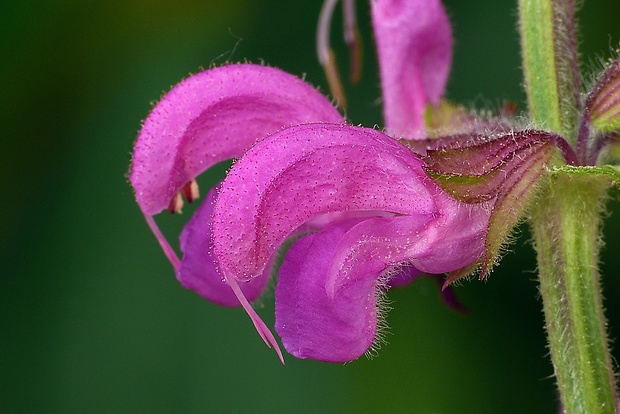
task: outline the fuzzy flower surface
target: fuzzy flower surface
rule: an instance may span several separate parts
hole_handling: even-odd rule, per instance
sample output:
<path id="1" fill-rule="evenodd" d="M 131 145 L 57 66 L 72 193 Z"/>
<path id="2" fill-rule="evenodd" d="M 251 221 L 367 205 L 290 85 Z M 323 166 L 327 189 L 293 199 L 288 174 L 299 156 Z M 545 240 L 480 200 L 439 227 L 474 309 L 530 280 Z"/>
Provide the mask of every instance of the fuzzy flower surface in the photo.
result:
<path id="1" fill-rule="evenodd" d="M 230 64 L 200 72 L 182 81 L 163 97 L 146 119 L 135 143 L 129 178 L 144 216 L 174 268 L 181 285 L 222 306 L 243 306 L 264 341 L 282 356 L 274 336 L 249 304 L 264 292 L 277 255 L 283 245 L 290 245 L 279 268 L 276 289 L 276 330 L 286 350 L 294 356 L 332 362 L 352 361 L 367 352 L 378 338 L 377 326 L 381 317 L 380 296 L 387 286 L 404 284 L 423 273 L 438 274 L 468 269 L 483 257 L 494 195 L 469 204 L 443 190 L 429 177 L 426 157 L 413 152 L 404 140 L 426 137 L 424 113 L 428 105 L 438 104 L 445 87 L 451 63 L 452 37 L 448 19 L 440 0 L 372 0 L 372 19 L 379 57 L 386 132 L 349 125 L 332 103 L 307 83 L 278 69 L 254 64 Z M 195 178 L 215 164 L 228 159 L 237 159 L 224 181 L 209 193 L 180 235 L 180 259 L 156 225 L 154 216 L 162 211 L 180 212 L 184 198 L 191 202 L 199 197 Z M 445 165 L 439 163 L 435 168 L 441 174 Z"/>

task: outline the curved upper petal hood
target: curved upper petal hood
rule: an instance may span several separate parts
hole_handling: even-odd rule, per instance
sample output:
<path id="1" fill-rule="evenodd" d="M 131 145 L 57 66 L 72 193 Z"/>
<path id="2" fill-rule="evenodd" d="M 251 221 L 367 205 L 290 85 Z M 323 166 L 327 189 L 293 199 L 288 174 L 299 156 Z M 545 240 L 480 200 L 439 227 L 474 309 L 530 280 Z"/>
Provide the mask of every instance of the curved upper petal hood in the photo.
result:
<path id="1" fill-rule="evenodd" d="M 452 254 L 442 258 L 432 252 L 435 244 L 462 237 L 442 227 L 448 221 L 459 223 L 458 230 L 468 225 L 471 230 L 462 236 L 468 252 L 475 252 L 466 255 L 471 264 L 480 254 L 483 242 L 478 236 L 486 227 L 489 215 L 481 208 L 474 209 L 452 199 L 431 182 L 422 170 L 423 162 L 406 147 L 382 133 L 371 129 L 340 125 L 320 124 L 309 124 L 286 129 L 258 143 L 235 164 L 222 185 L 214 213 L 214 250 L 224 274 L 239 280 L 249 280 L 261 273 L 267 261 L 288 235 L 305 222 L 318 215 L 338 211 L 360 211 L 369 210 L 386 211 L 402 217 L 383 218 L 375 229 L 364 234 L 381 235 L 376 241 L 387 253 L 373 258 L 381 262 L 377 269 L 412 256 L 420 258 L 415 265 L 423 271 L 436 272 L 450 271 L 464 266 L 462 257 Z M 436 223 L 427 229 L 419 230 L 429 223 Z M 423 243 L 419 242 L 420 236 L 428 239 Z M 413 249 L 408 257 L 407 248 Z"/>
<path id="2" fill-rule="evenodd" d="M 362 210 L 377 210 L 412 216 L 431 216 L 439 210 L 430 189 L 437 188 L 426 176 L 422 169 L 423 162 L 404 146 L 383 133 L 371 129 L 331 124 L 309 124 L 285 129 L 256 144 L 234 165 L 222 185 L 214 213 L 214 250 L 223 272 L 240 280 L 248 280 L 258 275 L 269 258 L 290 233 L 303 223 L 317 215 L 339 211 Z"/>
<path id="3" fill-rule="evenodd" d="M 137 201 L 145 215 L 154 215 L 163 210 L 185 185 L 211 166 L 221 161 L 241 156 L 255 141 L 286 126 L 315 122 L 343 123 L 343 118 L 328 100 L 311 86 L 294 76 L 275 68 L 251 64 L 233 64 L 207 70 L 189 77 L 172 88 L 153 109 L 145 121 L 135 143 L 129 178 L 134 188 Z"/>
<path id="4" fill-rule="evenodd" d="M 387 131 L 391 135 L 411 139 L 421 138 L 425 137 L 424 116 L 426 105 L 430 103 L 437 104 L 445 88 L 452 60 L 452 35 L 449 20 L 440 0 L 371 0 L 373 24 L 379 60 L 384 108 L 384 115 Z"/>

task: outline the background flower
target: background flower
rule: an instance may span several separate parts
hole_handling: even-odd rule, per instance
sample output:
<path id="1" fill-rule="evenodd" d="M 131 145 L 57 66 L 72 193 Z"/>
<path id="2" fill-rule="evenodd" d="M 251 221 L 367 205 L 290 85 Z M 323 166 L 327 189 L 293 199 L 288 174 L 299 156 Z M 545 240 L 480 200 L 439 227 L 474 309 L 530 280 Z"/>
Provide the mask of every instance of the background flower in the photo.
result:
<path id="1" fill-rule="evenodd" d="M 535 264 L 529 248 L 518 241 L 487 284 L 463 284 L 456 293 L 473 312 L 466 318 L 444 308 L 432 279 L 389 295 L 396 304 L 388 319 L 396 335 L 388 335 L 389 344 L 373 362 L 362 361 L 342 367 L 290 359 L 283 369 L 263 347 L 240 312 L 211 305 L 178 285 L 155 240 L 145 227 L 124 175 L 140 120 L 167 87 L 202 66 L 231 59 L 265 60 L 327 89 L 314 54 L 314 33 L 319 4 L 272 0 L 142 2 L 75 3 L 43 0 L 2 5 L 4 63 L 0 69 L 2 121 L 0 192 L 5 196 L 0 222 L 2 271 L 0 279 L 0 412 L 149 412 L 200 411 L 309 412 L 377 411 L 482 413 L 513 412 L 555 412 L 555 392 L 544 344 L 541 313 L 532 273 Z M 460 101 L 492 106 L 509 97 L 521 102 L 519 56 L 514 19 L 515 1 L 446 1 L 457 41 L 448 97 Z M 620 6 L 615 0 L 584 3 L 581 28 L 584 55 L 605 55 L 620 37 L 617 22 Z M 372 39 L 366 30 L 365 72 L 360 87 L 348 89 L 349 117 L 367 125 L 382 124 L 374 53 L 370 53 Z M 606 223 L 602 270 L 611 327 L 620 326 L 620 281 L 617 277 L 620 219 L 616 211 Z M 162 230 L 177 235 L 185 219 L 164 216 Z M 364 29 L 368 23 L 367 4 L 359 3 L 359 21 Z M 205 177 L 204 189 L 222 177 Z M 252 383 L 240 392 L 239 384 Z"/>

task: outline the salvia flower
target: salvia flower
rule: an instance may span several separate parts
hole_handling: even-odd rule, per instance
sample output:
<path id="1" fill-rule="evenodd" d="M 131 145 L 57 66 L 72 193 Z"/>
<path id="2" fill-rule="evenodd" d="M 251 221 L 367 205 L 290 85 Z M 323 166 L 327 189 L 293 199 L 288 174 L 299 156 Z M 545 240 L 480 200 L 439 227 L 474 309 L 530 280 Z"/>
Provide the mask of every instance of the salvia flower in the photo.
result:
<path id="1" fill-rule="evenodd" d="M 483 254 L 484 238 L 488 222 L 488 209 L 459 202 L 444 192 L 425 175 L 423 161 L 409 149 L 388 136 L 372 129 L 330 124 L 308 124 L 288 128 L 257 143 L 236 163 L 222 184 L 213 216 L 214 251 L 221 270 L 230 285 L 260 277 L 269 259 L 289 236 L 310 220 L 327 215 L 324 226 L 314 235 L 305 237 L 292 245 L 281 266 L 276 294 L 276 328 L 289 352 L 296 356 L 338 362 L 357 358 L 371 346 L 376 337 L 377 315 L 376 297 L 392 270 L 412 266 L 427 273 L 442 273 L 460 269 L 474 262 Z M 329 214 L 339 214 L 330 220 Z"/>
<path id="2" fill-rule="evenodd" d="M 438 274 L 453 272 L 449 282 L 469 273 L 481 264 L 487 274 L 507 233 L 522 214 L 520 199 L 531 198 L 533 185 L 551 156 L 557 137 L 534 130 L 515 135 L 497 123 L 495 136 L 475 132 L 486 123 L 464 122 L 469 134 L 430 141 L 407 141 L 428 136 L 424 115 L 428 105 L 439 105 L 451 63 L 452 38 L 446 13 L 439 0 L 372 0 L 373 23 L 380 62 L 386 132 L 348 125 L 330 101 L 300 79 L 274 68 L 249 64 L 231 64 L 204 71 L 185 79 L 165 95 L 148 116 L 136 140 L 129 177 L 140 208 L 184 286 L 223 306 L 244 306 L 262 339 L 282 356 L 273 335 L 250 305 L 264 290 L 281 246 L 290 245 L 280 266 L 276 290 L 276 328 L 287 351 L 297 357 L 334 362 L 352 361 L 367 352 L 379 336 L 377 327 L 381 317 L 380 296 L 387 286 L 404 284 L 423 273 Z M 199 197 L 195 177 L 222 160 L 238 158 L 224 181 L 210 193 L 181 233 L 180 245 L 183 256 L 179 259 L 152 217 L 165 209 L 180 213 L 184 196 L 189 202 Z M 346 21 L 351 26 L 352 1 L 344 0 Z M 325 32 L 330 17 L 323 17 L 318 33 Z M 332 12 L 334 2 L 327 0 L 324 15 Z M 329 54 L 329 46 L 319 45 L 319 54 Z"/>

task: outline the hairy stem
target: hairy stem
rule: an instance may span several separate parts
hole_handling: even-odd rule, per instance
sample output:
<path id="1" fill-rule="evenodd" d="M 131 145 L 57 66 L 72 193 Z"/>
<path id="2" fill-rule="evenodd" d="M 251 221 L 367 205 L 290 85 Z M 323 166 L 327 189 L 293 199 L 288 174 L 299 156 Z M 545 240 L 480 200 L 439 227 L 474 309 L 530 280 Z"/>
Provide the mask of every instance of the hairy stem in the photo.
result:
<path id="1" fill-rule="evenodd" d="M 572 172 L 565 170 L 550 174 L 533 209 L 530 219 L 537 256 L 540 285 L 551 357 L 564 412 L 569 414 L 612 413 L 616 411 L 616 384 L 607 341 L 598 268 L 600 219 L 602 205 L 609 183 L 608 178 L 576 169 Z M 576 45 L 575 0 L 519 0 L 519 26 L 522 42 L 522 54 L 529 113 L 537 127 L 559 133 L 573 148 L 577 147 L 577 164 L 585 164 L 587 144 L 578 141 L 580 116 L 582 106 L 579 91 L 578 55 Z M 558 159 L 555 165 L 561 169 L 561 164 Z"/>
<path id="2" fill-rule="evenodd" d="M 530 114 L 539 128 L 557 132 L 564 136 L 571 144 L 575 144 L 578 126 L 578 114 L 581 107 L 580 96 L 578 56 L 576 44 L 575 4 L 574 0 L 519 0 L 519 28 L 521 36 L 522 55 L 526 89 Z"/>
<path id="3" fill-rule="evenodd" d="M 540 284 L 550 351 L 558 387 L 565 412 L 569 414 L 582 413 L 615 413 L 616 385 L 606 335 L 598 262 L 601 207 L 609 181 L 596 176 L 573 174 L 557 174 L 550 177 L 543 196 L 535 206 L 530 220 L 536 249 Z"/>

